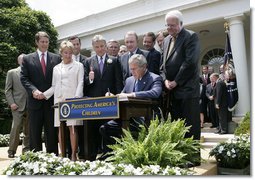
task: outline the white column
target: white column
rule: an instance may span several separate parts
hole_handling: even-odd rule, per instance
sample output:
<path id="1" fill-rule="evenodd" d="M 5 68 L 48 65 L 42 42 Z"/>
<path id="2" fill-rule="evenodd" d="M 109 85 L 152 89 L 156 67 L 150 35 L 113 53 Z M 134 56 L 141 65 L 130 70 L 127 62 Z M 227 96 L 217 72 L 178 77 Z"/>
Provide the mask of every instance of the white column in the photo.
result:
<path id="1" fill-rule="evenodd" d="M 246 112 L 250 111 L 251 98 L 250 93 L 251 84 L 248 80 L 252 78 L 248 78 L 248 71 L 246 55 L 245 37 L 244 33 L 243 22 L 243 14 L 238 14 L 238 15 L 230 17 L 226 17 L 225 19 L 229 22 L 230 37 L 230 41 L 235 69 L 236 71 L 237 83 L 239 98 L 234 114 L 236 116 L 244 116 Z"/>

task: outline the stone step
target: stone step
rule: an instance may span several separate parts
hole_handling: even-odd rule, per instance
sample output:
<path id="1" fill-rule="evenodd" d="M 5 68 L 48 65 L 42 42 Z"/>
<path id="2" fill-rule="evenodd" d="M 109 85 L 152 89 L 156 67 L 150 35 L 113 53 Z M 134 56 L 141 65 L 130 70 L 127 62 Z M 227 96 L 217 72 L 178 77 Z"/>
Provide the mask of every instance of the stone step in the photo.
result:
<path id="1" fill-rule="evenodd" d="M 201 135 L 201 145 L 203 148 L 207 148 L 211 149 L 216 146 L 219 142 L 224 142 L 228 140 L 229 139 L 233 138 L 235 136 L 232 134 L 227 134 L 219 135 L 221 134 L 210 133 L 202 132 Z"/>
<path id="2" fill-rule="evenodd" d="M 206 148 L 211 149 L 217 145 L 219 143 L 215 142 L 205 142 L 201 143 L 202 148 Z"/>
<path id="3" fill-rule="evenodd" d="M 203 139 L 203 142 L 223 142 L 228 140 L 229 139 L 234 137 L 234 134 L 224 134 L 220 135 L 222 134 L 208 133 L 205 132 L 201 133 L 201 135 L 202 138 L 200 139 Z"/>

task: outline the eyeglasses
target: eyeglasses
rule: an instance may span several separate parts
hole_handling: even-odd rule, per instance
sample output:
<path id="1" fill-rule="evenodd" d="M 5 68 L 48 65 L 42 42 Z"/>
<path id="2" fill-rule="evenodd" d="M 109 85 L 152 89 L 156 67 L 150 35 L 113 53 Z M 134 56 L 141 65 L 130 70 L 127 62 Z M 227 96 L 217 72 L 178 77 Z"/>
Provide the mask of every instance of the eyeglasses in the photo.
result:
<path id="1" fill-rule="evenodd" d="M 174 28 L 178 25 L 174 24 L 165 24 L 165 27 L 170 28 Z"/>

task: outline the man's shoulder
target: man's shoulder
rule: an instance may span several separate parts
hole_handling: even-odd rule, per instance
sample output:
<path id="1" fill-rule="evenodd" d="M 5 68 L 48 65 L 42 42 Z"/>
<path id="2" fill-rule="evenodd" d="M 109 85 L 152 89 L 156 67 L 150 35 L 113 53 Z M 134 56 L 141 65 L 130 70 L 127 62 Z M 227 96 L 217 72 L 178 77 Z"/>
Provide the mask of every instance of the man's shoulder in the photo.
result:
<path id="1" fill-rule="evenodd" d="M 13 68 L 13 69 L 8 70 L 7 74 L 11 74 L 17 71 L 17 68 Z"/>
<path id="2" fill-rule="evenodd" d="M 53 57 L 60 58 L 60 55 L 55 53 L 49 52 L 48 51 L 48 55 Z"/>
<path id="3" fill-rule="evenodd" d="M 159 79 L 163 78 L 159 75 L 152 72 L 148 72 L 149 76 L 153 78 L 154 79 L 159 78 Z"/>

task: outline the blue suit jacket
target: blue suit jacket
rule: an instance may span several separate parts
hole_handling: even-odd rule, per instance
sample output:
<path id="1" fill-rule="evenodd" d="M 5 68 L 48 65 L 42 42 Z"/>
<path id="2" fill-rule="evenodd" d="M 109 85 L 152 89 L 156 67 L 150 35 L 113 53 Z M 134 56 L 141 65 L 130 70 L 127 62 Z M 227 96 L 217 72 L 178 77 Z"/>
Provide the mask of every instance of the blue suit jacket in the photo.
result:
<path id="1" fill-rule="evenodd" d="M 148 71 L 147 71 L 141 80 L 142 82 L 141 89 L 139 92 L 135 92 L 136 96 L 137 97 L 144 98 L 148 98 L 155 99 L 159 98 L 162 92 L 162 78 L 158 75 L 155 74 Z M 135 81 L 136 81 L 134 77 L 132 76 L 126 79 L 126 81 L 125 86 L 122 92 L 125 93 L 129 93 L 134 92 Z"/>

